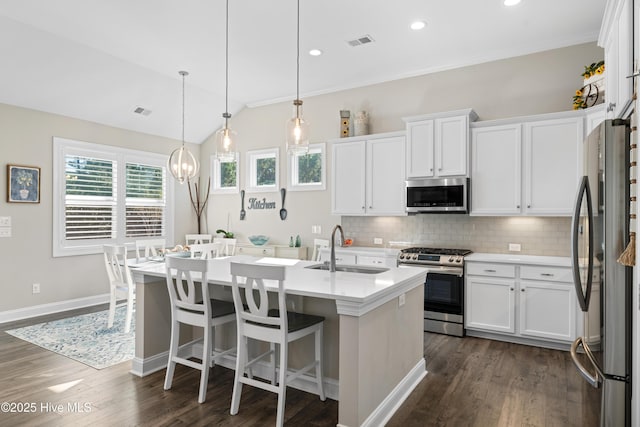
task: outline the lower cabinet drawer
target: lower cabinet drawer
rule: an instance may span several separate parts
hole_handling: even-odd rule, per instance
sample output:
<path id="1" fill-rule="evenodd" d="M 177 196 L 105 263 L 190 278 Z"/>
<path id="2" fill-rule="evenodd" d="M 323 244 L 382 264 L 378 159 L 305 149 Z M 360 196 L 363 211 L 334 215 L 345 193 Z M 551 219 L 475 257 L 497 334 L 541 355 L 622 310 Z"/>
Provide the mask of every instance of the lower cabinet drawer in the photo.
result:
<path id="1" fill-rule="evenodd" d="M 467 262 L 465 265 L 466 270 L 466 274 L 473 275 L 499 277 L 514 278 L 515 276 L 515 266 L 508 264 L 477 263 L 471 262 Z"/>
<path id="2" fill-rule="evenodd" d="M 238 254 L 250 255 L 261 256 L 266 256 L 275 257 L 275 249 L 273 246 L 265 247 L 256 247 L 240 246 L 236 246 L 236 250 Z"/>
<path id="3" fill-rule="evenodd" d="M 385 257 L 368 256 L 357 256 L 357 264 L 362 265 L 377 266 L 381 267 L 387 265 L 387 262 Z"/>
<path id="4" fill-rule="evenodd" d="M 573 274 L 571 268 L 561 267 L 530 266 L 523 266 L 520 267 L 520 279 L 539 280 L 561 282 L 573 282 Z"/>

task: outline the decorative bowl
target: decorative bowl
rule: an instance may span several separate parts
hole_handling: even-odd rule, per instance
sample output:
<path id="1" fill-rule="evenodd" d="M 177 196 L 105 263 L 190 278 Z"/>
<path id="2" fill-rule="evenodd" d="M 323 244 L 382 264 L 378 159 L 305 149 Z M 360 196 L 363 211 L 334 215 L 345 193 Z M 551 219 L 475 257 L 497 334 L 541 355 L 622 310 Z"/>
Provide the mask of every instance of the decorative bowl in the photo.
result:
<path id="1" fill-rule="evenodd" d="M 263 235 L 251 235 L 253 236 L 248 236 L 249 241 L 254 245 L 257 246 L 262 246 L 268 242 L 269 238 L 270 237 Z"/>

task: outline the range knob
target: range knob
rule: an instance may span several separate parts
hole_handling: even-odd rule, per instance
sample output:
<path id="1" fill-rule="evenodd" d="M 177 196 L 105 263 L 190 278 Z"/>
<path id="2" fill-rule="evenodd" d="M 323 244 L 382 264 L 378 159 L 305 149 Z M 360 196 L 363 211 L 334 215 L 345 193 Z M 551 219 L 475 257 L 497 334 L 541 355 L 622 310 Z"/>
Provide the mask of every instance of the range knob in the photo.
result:
<path id="1" fill-rule="evenodd" d="M 462 258 L 460 257 L 459 256 L 456 260 L 456 263 L 460 263 L 462 262 Z"/>
<path id="2" fill-rule="evenodd" d="M 418 260 L 418 254 L 413 254 L 412 259 L 414 260 Z"/>
<path id="3" fill-rule="evenodd" d="M 450 257 L 448 261 L 452 263 L 453 261 L 454 263 L 454 258 L 452 257 Z"/>

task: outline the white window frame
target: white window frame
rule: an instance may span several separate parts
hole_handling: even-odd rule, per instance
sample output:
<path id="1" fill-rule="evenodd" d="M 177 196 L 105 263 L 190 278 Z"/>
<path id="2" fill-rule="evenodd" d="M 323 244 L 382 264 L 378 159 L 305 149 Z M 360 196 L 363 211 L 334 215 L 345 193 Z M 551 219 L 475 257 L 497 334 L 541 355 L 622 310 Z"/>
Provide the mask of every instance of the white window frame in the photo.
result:
<path id="1" fill-rule="evenodd" d="M 313 191 L 326 190 L 326 143 L 315 143 L 309 145 L 308 153 L 312 154 L 319 153 L 321 154 L 321 182 L 317 183 L 304 183 L 302 184 L 298 183 L 298 158 L 302 155 L 298 154 L 293 154 L 288 156 L 288 162 L 287 185 L 288 191 Z"/>
<path id="2" fill-rule="evenodd" d="M 217 156 L 213 155 L 211 158 L 211 173 L 212 185 L 210 193 L 213 194 L 235 194 L 239 193 L 240 161 L 238 155 L 234 160 L 236 164 L 236 185 L 233 187 L 221 187 L 221 170 L 220 166 L 221 162 Z M 232 163 L 230 162 L 224 162 L 227 163 Z"/>
<path id="3" fill-rule="evenodd" d="M 271 148 L 268 149 L 248 151 L 246 156 L 247 170 L 247 192 L 271 192 L 278 191 L 279 187 L 279 148 Z M 272 185 L 257 186 L 257 160 L 274 157 L 275 159 L 275 183 Z"/>
<path id="4" fill-rule="evenodd" d="M 164 237 L 168 243 L 174 241 L 174 184 L 167 169 L 168 156 L 159 154 L 105 145 L 54 137 L 53 144 L 53 257 L 74 256 L 101 253 L 105 244 L 124 244 L 133 243 L 136 239 L 126 237 L 126 221 L 125 217 L 126 205 L 126 163 L 137 163 L 161 167 L 165 170 L 166 178 L 165 196 L 166 200 Z M 65 155 L 77 155 L 109 159 L 113 160 L 117 163 L 118 173 L 117 184 L 116 217 L 116 237 L 109 239 L 97 239 L 90 242 L 65 240 Z"/>

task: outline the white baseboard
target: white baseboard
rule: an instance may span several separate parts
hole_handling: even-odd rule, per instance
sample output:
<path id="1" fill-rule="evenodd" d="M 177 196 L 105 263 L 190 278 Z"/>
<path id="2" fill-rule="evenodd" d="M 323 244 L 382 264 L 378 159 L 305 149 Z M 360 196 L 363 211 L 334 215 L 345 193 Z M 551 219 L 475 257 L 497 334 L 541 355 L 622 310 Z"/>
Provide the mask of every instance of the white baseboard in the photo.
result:
<path id="1" fill-rule="evenodd" d="M 392 391 L 365 420 L 360 427 L 376 427 L 385 425 L 411 393 L 422 379 L 427 375 L 425 359 L 421 358 L 419 362 L 414 367 L 396 386 Z"/>
<path id="2" fill-rule="evenodd" d="M 27 307 L 19 309 L 11 310 L 0 312 L 0 323 L 5 323 L 35 317 L 76 309 L 102 304 L 109 303 L 109 293 L 99 295 L 57 302 Z"/>

